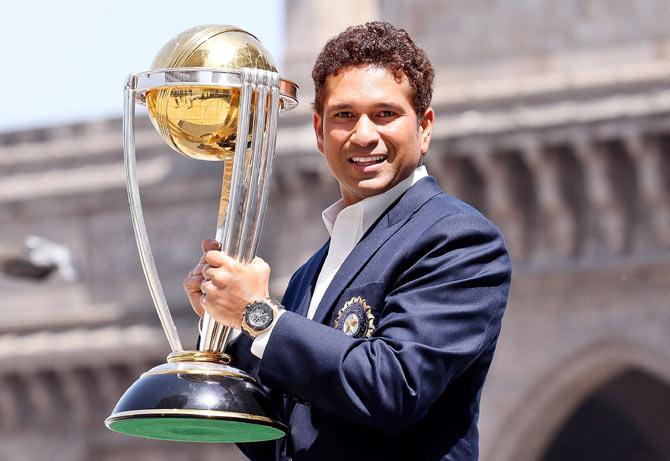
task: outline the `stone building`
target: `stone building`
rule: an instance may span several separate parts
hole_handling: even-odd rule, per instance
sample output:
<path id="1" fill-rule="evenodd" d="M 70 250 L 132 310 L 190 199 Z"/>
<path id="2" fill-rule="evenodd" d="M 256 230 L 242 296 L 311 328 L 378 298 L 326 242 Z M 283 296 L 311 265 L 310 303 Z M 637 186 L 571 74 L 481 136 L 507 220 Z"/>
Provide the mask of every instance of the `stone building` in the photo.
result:
<path id="1" fill-rule="evenodd" d="M 670 5 L 664 0 L 448 0 L 341 0 L 337 3 L 287 0 L 287 54 L 283 73 L 302 85 L 300 108 L 282 117 L 270 207 L 260 253 L 273 267 L 272 290 L 279 295 L 295 267 L 325 240 L 318 212 L 337 198 L 337 188 L 315 148 L 310 125 L 310 66 L 323 41 L 347 25 L 380 17 L 405 27 L 428 52 L 438 69 L 434 105 L 438 119 L 428 167 L 446 190 L 478 207 L 502 228 L 514 260 L 512 291 L 496 357 L 484 392 L 480 425 L 483 461 L 589 459 L 670 460 L 670 110 Z M 154 314 L 136 254 L 124 188 L 119 119 L 0 134 L 0 258 L 24 257 L 23 240 L 33 234 L 68 247 L 79 278 L 69 282 L 56 272 L 39 283 L 0 276 L 0 460 L 122 460 L 239 459 L 230 447 L 135 440 L 106 431 L 102 423 L 122 392 L 142 371 L 163 360 L 169 349 Z M 214 234 L 221 165 L 182 159 L 165 147 L 144 118 L 136 136 L 145 215 L 166 294 L 187 346 L 197 329 L 181 290 L 181 280 L 197 259 L 200 239 Z"/>

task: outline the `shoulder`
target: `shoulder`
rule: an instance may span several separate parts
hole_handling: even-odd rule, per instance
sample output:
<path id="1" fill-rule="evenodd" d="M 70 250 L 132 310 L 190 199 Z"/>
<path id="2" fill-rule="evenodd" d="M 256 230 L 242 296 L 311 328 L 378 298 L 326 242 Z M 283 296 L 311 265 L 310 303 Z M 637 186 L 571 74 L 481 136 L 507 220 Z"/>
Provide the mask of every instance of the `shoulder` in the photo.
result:
<path id="1" fill-rule="evenodd" d="M 436 191 L 407 221 L 396 241 L 412 255 L 408 266 L 441 271 L 443 267 L 463 266 L 463 273 L 472 273 L 483 269 L 500 271 L 508 279 L 511 272 L 511 260 L 502 234 L 495 224 L 475 208 L 459 199 L 439 189 L 433 178 L 424 178 L 429 182 L 422 187 L 429 187 Z"/>
<path id="2" fill-rule="evenodd" d="M 496 226 L 480 212 L 473 207 L 440 189 L 432 177 L 427 177 L 418 182 L 407 192 L 415 197 L 406 197 L 406 203 L 414 202 L 410 212 L 405 215 L 406 219 L 396 233 L 385 244 L 384 257 L 398 262 L 397 268 L 402 271 L 420 268 L 421 274 L 430 271 L 442 271 L 446 268 L 467 263 L 464 273 L 480 270 L 481 266 L 492 264 L 505 272 L 511 271 L 511 263 L 502 234 Z M 406 205 L 405 212 L 411 208 Z"/>
<path id="3" fill-rule="evenodd" d="M 440 189 L 433 177 L 429 176 L 415 185 L 425 190 L 430 190 L 434 192 L 412 215 L 407 224 L 417 232 L 432 234 L 436 233 L 445 236 L 453 236 L 463 234 L 479 234 L 502 240 L 502 235 L 498 227 L 479 211 L 472 206 Z"/>

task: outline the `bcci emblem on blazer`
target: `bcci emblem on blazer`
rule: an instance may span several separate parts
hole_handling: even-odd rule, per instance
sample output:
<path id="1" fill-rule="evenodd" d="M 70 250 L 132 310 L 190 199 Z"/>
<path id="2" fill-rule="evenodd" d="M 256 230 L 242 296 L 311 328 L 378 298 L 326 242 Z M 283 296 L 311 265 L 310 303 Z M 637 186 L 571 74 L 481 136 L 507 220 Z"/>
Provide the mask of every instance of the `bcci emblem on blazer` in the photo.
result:
<path id="1" fill-rule="evenodd" d="M 353 297 L 341 308 L 335 321 L 333 327 L 344 332 L 345 335 L 356 338 L 369 338 L 374 330 L 374 317 L 372 310 L 363 297 Z"/>

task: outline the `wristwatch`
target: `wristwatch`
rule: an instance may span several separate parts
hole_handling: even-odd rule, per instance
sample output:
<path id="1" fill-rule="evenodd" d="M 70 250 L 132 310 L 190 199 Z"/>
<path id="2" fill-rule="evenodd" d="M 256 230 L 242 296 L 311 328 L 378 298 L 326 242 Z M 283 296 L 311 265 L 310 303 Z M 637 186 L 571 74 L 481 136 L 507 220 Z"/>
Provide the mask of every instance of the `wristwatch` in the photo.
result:
<path id="1" fill-rule="evenodd" d="M 242 331 L 252 338 L 254 338 L 266 331 L 271 327 L 278 314 L 283 308 L 277 300 L 271 297 L 269 297 L 255 301 L 247 305 L 246 309 L 243 315 L 243 320 L 241 326 Z"/>

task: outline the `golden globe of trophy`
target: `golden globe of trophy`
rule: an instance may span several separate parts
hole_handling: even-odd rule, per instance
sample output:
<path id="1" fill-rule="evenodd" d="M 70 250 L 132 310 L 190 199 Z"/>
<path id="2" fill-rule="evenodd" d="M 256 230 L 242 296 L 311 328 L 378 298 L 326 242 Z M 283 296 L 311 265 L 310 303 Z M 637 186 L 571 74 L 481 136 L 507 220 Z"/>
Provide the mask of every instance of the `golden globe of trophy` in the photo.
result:
<path id="1" fill-rule="evenodd" d="M 159 281 L 143 218 L 135 162 L 134 124 L 136 103 L 146 104 L 153 125 L 170 147 L 181 154 L 196 159 L 223 162 L 223 180 L 216 234 L 224 252 L 245 264 L 254 258 L 266 210 L 275 148 L 278 113 L 297 106 L 295 83 L 280 78 L 272 58 L 254 36 L 234 26 L 208 25 L 191 28 L 174 37 L 160 50 L 149 71 L 130 75 L 125 86 L 124 123 L 124 152 L 127 186 L 132 220 L 140 257 L 151 295 L 172 351 L 166 362 L 146 372 L 127 390 L 105 422 L 110 429 L 122 433 L 146 438 L 204 442 L 252 442 L 276 439 L 286 435 L 287 428 L 279 418 L 268 393 L 243 371 L 230 366 L 230 357 L 225 351 L 230 331 L 206 315 L 203 319 L 198 350 L 183 350 Z"/>

